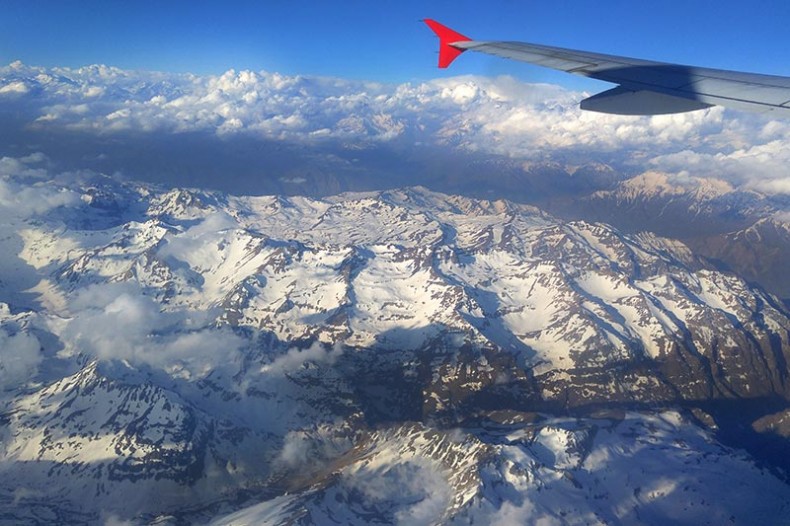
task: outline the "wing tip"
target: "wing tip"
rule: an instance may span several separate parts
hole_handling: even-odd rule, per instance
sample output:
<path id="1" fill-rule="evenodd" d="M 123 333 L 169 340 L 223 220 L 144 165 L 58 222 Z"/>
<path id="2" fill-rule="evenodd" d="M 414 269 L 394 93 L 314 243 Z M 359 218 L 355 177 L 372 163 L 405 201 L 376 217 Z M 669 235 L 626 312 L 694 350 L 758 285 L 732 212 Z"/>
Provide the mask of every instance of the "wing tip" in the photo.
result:
<path id="1" fill-rule="evenodd" d="M 438 68 L 446 68 L 464 51 L 451 45 L 456 42 L 471 41 L 471 39 L 430 18 L 426 18 L 422 20 L 436 35 L 440 39 L 439 58 Z"/>

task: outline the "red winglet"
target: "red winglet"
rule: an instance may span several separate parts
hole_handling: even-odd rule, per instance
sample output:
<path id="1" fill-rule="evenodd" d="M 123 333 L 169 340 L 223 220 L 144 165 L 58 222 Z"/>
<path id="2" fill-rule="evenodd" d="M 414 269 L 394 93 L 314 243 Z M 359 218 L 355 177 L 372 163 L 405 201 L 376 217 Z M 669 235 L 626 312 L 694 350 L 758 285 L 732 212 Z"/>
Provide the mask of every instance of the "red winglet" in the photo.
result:
<path id="1" fill-rule="evenodd" d="M 440 39 L 439 62 L 439 68 L 446 68 L 465 50 L 454 47 L 450 44 L 457 42 L 473 40 L 431 19 L 425 19 L 424 21 L 430 28 Z"/>

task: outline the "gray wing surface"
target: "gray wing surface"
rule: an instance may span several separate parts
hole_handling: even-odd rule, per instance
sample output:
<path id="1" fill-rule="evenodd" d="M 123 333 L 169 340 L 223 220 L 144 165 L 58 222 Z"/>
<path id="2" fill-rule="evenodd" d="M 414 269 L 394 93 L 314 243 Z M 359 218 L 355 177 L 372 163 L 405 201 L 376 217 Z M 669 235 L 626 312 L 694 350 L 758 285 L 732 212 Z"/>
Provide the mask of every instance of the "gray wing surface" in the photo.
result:
<path id="1" fill-rule="evenodd" d="M 616 84 L 614 88 L 581 101 L 581 109 L 599 112 L 632 115 L 650 115 L 682 112 L 706 108 L 714 105 L 790 118 L 790 78 L 786 77 L 721 70 L 653 61 L 519 42 L 475 41 L 461 35 L 432 20 L 425 21 L 440 38 L 440 46 L 448 48 L 459 54 L 463 51 L 470 50 L 525 62 Z M 457 55 L 440 62 L 440 67 L 446 67 Z"/>
<path id="2" fill-rule="evenodd" d="M 618 84 L 616 88 L 582 101 L 582 109 L 610 113 L 643 114 L 674 113 L 719 105 L 736 109 L 761 113 L 774 112 L 784 117 L 790 117 L 790 78 L 665 63 L 517 42 L 495 42 L 466 41 L 450 44 L 460 49 L 478 51 Z"/>

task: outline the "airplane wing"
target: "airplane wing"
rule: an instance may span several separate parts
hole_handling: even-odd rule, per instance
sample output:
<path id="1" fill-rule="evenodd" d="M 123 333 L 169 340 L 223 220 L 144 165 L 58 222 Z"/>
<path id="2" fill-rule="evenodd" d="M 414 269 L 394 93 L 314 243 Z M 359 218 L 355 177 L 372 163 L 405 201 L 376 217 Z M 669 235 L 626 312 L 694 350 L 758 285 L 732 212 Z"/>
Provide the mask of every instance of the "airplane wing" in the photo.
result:
<path id="1" fill-rule="evenodd" d="M 583 110 L 625 115 L 657 115 L 697 110 L 719 105 L 735 109 L 790 118 L 790 77 L 775 76 L 714 69 L 651 61 L 520 42 L 490 41 L 475 41 L 427 18 L 425 22 L 440 38 L 439 67 L 444 69 L 464 51 L 471 50 L 542 66 L 617 84 L 614 88 L 583 100 L 580 105 Z"/>

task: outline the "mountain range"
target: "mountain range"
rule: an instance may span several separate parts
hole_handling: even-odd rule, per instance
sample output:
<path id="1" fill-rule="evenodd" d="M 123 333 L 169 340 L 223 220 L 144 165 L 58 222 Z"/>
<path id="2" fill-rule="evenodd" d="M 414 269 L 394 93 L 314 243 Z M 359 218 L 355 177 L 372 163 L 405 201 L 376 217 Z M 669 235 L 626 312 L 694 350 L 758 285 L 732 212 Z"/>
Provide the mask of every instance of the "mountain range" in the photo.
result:
<path id="1" fill-rule="evenodd" d="M 787 225 L 763 197 L 702 185 L 693 194 L 701 224 L 722 211 L 722 202 L 737 199 L 741 230 L 703 230 L 697 245 L 672 233 L 669 211 L 666 233 L 649 233 L 638 224 L 639 208 L 661 202 L 691 211 L 689 192 L 667 188 L 646 200 L 635 182 L 615 183 L 584 201 L 586 219 L 567 217 L 557 200 L 551 213 L 527 204 L 443 194 L 421 187 L 339 194 L 323 197 L 237 196 L 215 191 L 169 189 L 112 178 L 76 174 L 47 181 L 6 178 L 3 183 L 0 339 L 3 343 L 0 469 L 0 518 L 10 523 L 131 521 L 135 523 L 438 524 L 502 523 L 721 524 L 777 523 L 790 515 L 790 375 L 790 312 L 776 293 L 719 262 L 736 261 L 745 269 L 756 239 L 787 236 Z M 614 205 L 634 212 L 633 219 L 615 227 L 590 217 Z"/>

